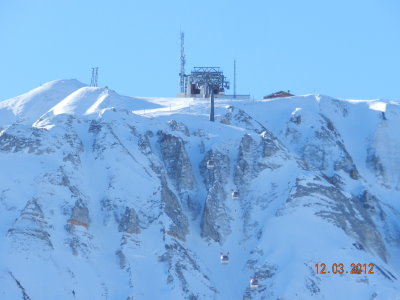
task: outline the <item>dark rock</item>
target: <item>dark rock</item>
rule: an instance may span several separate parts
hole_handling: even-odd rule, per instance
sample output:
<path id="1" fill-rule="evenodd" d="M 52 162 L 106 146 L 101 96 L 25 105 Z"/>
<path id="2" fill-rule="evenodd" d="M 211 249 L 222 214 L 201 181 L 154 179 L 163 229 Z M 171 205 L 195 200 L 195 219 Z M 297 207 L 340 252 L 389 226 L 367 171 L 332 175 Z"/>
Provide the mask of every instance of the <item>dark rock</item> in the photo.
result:
<path id="1" fill-rule="evenodd" d="M 132 234 L 133 233 L 137 234 L 140 233 L 139 220 L 139 218 L 136 212 L 133 208 L 130 208 L 126 207 L 124 214 L 121 219 L 119 223 L 119 227 L 118 228 L 120 232 L 124 232 Z"/>
<path id="2" fill-rule="evenodd" d="M 78 199 L 75 203 L 74 207 L 73 207 L 70 219 L 67 221 L 71 224 L 78 226 L 82 226 L 86 228 L 86 229 L 89 227 L 90 223 L 89 211 L 85 203 L 80 199 Z"/>
<path id="3" fill-rule="evenodd" d="M 166 215 L 170 218 L 172 222 L 167 233 L 182 240 L 185 240 L 185 237 L 188 233 L 188 220 L 186 216 L 183 212 L 180 204 L 176 196 L 168 187 L 164 179 L 162 185 L 161 194 L 161 198 Z"/>
<path id="4" fill-rule="evenodd" d="M 162 160 L 164 163 L 168 177 L 172 180 L 177 190 L 180 192 L 191 190 L 195 187 L 195 180 L 192 172 L 192 168 L 191 163 L 185 149 L 184 143 L 182 139 L 173 135 L 160 131 L 158 132 L 159 138 L 158 143 L 159 143 Z"/>

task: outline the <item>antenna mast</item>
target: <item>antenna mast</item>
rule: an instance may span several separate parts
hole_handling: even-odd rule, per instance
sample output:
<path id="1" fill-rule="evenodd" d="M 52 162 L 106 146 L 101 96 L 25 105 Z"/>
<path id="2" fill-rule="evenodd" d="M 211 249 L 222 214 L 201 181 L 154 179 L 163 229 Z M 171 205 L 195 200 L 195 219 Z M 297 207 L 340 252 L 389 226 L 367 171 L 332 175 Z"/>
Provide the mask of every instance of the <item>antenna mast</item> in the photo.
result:
<path id="1" fill-rule="evenodd" d="M 97 87 L 98 85 L 98 67 L 93 67 L 92 69 L 92 73 L 90 86 Z"/>
<path id="2" fill-rule="evenodd" d="M 181 32 L 180 38 L 181 40 L 181 46 L 180 65 L 180 89 L 181 93 L 185 93 L 185 63 L 186 63 L 184 51 L 184 32 Z"/>
<path id="3" fill-rule="evenodd" d="M 233 90 L 234 94 L 234 98 L 236 98 L 236 60 L 234 60 L 234 92 Z"/>

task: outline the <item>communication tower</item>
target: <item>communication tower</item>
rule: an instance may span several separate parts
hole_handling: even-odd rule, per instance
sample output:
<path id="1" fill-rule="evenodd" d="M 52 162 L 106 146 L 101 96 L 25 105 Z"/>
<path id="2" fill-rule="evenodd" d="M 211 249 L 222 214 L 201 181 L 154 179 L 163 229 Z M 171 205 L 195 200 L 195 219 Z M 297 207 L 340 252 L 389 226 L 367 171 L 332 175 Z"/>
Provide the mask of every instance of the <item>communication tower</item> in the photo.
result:
<path id="1" fill-rule="evenodd" d="M 234 86 L 233 97 L 236 98 L 236 60 L 234 60 Z"/>
<path id="2" fill-rule="evenodd" d="M 97 87 L 98 85 L 98 67 L 93 67 L 92 70 L 91 81 L 90 86 Z"/>
<path id="3" fill-rule="evenodd" d="M 180 36 L 181 42 L 181 46 L 180 65 L 180 91 L 181 93 L 185 93 L 185 63 L 186 63 L 184 51 L 184 32 L 181 32 L 181 38 Z"/>
<path id="4" fill-rule="evenodd" d="M 180 46 L 180 71 L 179 75 L 180 79 L 180 93 L 177 94 L 177 97 L 182 97 L 205 98 L 211 97 L 212 99 L 211 104 L 213 104 L 214 98 L 224 99 L 228 99 L 232 98 L 244 100 L 250 99 L 250 95 L 238 95 L 236 92 L 236 60 L 234 60 L 234 95 L 229 95 L 225 94 L 225 90 L 230 88 L 230 84 L 219 67 L 194 67 L 189 75 L 185 73 L 186 57 L 184 51 L 184 33 L 181 31 L 180 38 L 181 43 Z"/>

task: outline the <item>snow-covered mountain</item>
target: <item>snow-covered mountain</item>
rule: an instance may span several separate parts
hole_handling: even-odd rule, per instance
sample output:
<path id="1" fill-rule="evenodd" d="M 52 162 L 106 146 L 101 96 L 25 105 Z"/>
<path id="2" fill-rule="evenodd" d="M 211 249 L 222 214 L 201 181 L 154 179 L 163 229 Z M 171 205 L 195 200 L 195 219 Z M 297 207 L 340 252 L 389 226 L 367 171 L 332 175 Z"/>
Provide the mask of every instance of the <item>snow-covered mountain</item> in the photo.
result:
<path id="1" fill-rule="evenodd" d="M 209 101 L 205 99 L 135 98 L 122 96 L 107 88 L 89 87 L 75 80 L 62 80 L 48 83 L 27 93 L 0 103 L 0 299 L 315 299 L 400 299 L 400 103 L 376 100 L 363 101 L 334 99 L 326 96 L 314 95 L 256 101 L 216 100 L 216 122 L 208 122 Z M 362 274 L 351 274 L 352 264 L 362 264 Z M 220 253 L 228 253 L 229 264 L 220 264 Z M 259 288 L 249 288 L 250 278 L 258 279 Z M 232 190 L 240 190 L 240 199 L 232 199 Z M 327 274 L 317 274 L 316 263 L 320 273 L 325 263 Z M 214 168 L 206 167 L 213 161 Z"/>

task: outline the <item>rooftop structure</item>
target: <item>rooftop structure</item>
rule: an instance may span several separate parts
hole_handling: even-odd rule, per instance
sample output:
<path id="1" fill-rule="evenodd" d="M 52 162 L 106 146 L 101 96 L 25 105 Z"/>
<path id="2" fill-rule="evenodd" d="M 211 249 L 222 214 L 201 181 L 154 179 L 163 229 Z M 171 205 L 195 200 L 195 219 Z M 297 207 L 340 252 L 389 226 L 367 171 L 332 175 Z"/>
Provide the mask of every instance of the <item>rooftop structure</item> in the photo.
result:
<path id="1" fill-rule="evenodd" d="M 234 60 L 234 95 L 225 95 L 225 90 L 230 88 L 230 83 L 224 75 L 222 69 L 219 67 L 194 67 L 190 74 L 185 74 L 186 57 L 184 51 L 184 34 L 182 31 L 180 37 L 181 41 L 180 66 L 180 71 L 179 75 L 180 79 L 180 93 L 177 94 L 178 97 L 185 97 L 204 98 L 211 97 L 211 95 L 216 98 L 250 99 L 250 95 L 236 95 L 236 61 Z"/>
<path id="2" fill-rule="evenodd" d="M 268 95 L 263 97 L 263 99 L 269 99 L 283 97 L 290 97 L 295 95 L 291 94 L 289 90 L 287 92 L 283 91 L 279 91 Z"/>
<path id="3" fill-rule="evenodd" d="M 213 95 L 224 94 L 225 89 L 229 89 L 230 85 L 229 82 L 224 75 L 222 70 L 218 67 L 194 67 L 190 75 L 186 75 L 186 86 L 185 95 L 191 97 L 209 97 L 213 91 Z"/>

